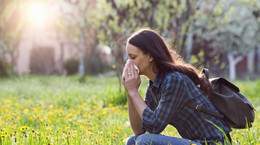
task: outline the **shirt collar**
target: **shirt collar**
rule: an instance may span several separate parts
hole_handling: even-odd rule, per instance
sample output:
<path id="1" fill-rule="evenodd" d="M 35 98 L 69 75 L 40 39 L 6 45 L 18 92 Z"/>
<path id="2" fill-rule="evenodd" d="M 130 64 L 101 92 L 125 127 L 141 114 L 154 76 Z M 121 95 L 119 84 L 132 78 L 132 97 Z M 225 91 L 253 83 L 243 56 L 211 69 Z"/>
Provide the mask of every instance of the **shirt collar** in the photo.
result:
<path id="1" fill-rule="evenodd" d="M 150 86 L 155 86 L 153 87 L 159 88 L 160 85 L 163 81 L 165 77 L 166 73 L 161 71 L 159 72 L 158 72 L 155 78 L 154 82 L 153 82 L 150 80 L 149 82 Z"/>

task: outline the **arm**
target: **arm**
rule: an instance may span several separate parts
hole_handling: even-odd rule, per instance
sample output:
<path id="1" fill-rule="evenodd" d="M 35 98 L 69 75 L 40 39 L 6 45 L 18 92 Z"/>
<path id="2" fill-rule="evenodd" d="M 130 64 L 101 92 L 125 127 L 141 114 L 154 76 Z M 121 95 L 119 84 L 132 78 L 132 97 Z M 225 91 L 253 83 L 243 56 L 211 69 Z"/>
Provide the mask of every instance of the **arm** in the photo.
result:
<path id="1" fill-rule="evenodd" d="M 127 94 L 128 106 L 129 118 L 131 126 L 131 127 L 135 135 L 139 135 L 145 133 L 145 130 L 142 129 L 142 121 L 133 104 L 131 99 Z"/>
<path id="2" fill-rule="evenodd" d="M 125 71 L 126 76 L 125 77 L 122 81 L 127 92 L 128 107 L 130 124 L 132 129 L 135 134 L 135 135 L 139 135 L 145 133 L 145 130 L 142 129 L 142 111 L 145 110 L 141 108 L 145 108 L 140 106 L 139 103 L 139 102 L 143 103 L 140 105 L 144 106 L 143 105 L 147 106 L 140 95 L 138 91 L 141 81 L 140 79 L 140 75 L 136 72 L 134 68 L 133 63 L 129 62 L 130 68 L 126 68 L 126 73 Z M 130 74 L 132 75 L 129 75 Z"/>

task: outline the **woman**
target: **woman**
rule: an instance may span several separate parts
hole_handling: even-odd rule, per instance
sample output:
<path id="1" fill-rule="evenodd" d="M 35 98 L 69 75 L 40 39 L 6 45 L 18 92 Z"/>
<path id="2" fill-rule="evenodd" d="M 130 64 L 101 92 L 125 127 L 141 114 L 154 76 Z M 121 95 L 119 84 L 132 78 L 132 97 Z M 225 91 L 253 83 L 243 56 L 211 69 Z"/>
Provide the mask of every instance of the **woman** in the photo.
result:
<path id="1" fill-rule="evenodd" d="M 210 90 L 210 85 L 205 76 L 199 76 L 196 69 L 183 61 L 177 53 L 172 50 L 170 50 L 163 38 L 159 34 L 152 30 L 148 29 L 143 29 L 133 34 L 128 40 L 126 49 L 130 62 L 125 67 L 125 76 L 123 80 L 123 84 L 127 92 L 129 116 L 131 127 L 135 135 L 130 137 L 127 142 L 127 145 L 138 144 L 138 145 L 147 144 L 159 145 L 170 144 L 174 145 L 197 144 L 213 144 L 217 142 L 224 144 L 225 138 L 222 132 L 223 130 L 228 137 L 231 130 L 224 120 L 214 117 L 204 113 L 200 113 L 193 108 L 190 107 L 186 104 L 191 102 L 202 106 L 215 112 L 218 112 L 206 96 Z M 144 101 L 138 91 L 141 82 L 140 75 L 145 75 L 149 80 L 149 82 Z M 183 138 L 162 135 L 160 134 L 165 128 L 169 124 L 175 127 Z M 138 73 L 135 68 L 134 65 L 138 67 L 140 72 Z M 216 124 L 222 131 L 215 127 Z M 148 132 L 148 134 L 143 133 Z"/>

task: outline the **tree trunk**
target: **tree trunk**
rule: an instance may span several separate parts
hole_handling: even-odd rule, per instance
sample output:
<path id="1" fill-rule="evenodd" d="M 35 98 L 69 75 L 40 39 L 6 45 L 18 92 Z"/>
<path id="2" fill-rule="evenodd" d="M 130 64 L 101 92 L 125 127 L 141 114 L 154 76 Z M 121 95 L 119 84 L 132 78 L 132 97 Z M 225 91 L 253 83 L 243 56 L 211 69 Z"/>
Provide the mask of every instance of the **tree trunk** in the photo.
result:
<path id="1" fill-rule="evenodd" d="M 0 76 L 3 75 L 4 77 L 8 77 L 8 74 L 4 65 L 1 59 L 0 60 Z"/>
<path id="2" fill-rule="evenodd" d="M 186 52 L 186 61 L 189 63 L 191 63 L 191 56 L 193 41 L 193 34 L 194 34 L 190 28 L 191 31 L 188 33 L 187 39 Z"/>
<path id="3" fill-rule="evenodd" d="M 257 72 L 260 73 L 260 46 L 258 46 L 257 49 Z"/>
<path id="4" fill-rule="evenodd" d="M 235 57 L 233 53 L 231 52 L 230 52 L 227 54 L 229 66 L 229 77 L 231 80 L 235 80 L 236 78 L 236 64 L 242 60 L 243 58 L 243 56 L 241 56 Z"/>
<path id="5" fill-rule="evenodd" d="M 252 75 L 254 72 L 254 60 L 255 56 L 254 58 L 255 54 L 255 50 L 253 50 L 249 51 L 249 53 L 247 55 L 247 70 L 249 75 Z"/>
<path id="6" fill-rule="evenodd" d="M 119 89 L 118 87 L 119 91 L 120 96 L 122 96 L 122 80 L 121 73 L 119 65 L 117 61 L 115 61 L 116 67 L 116 72 L 119 83 Z"/>
<path id="7" fill-rule="evenodd" d="M 80 35 L 79 50 L 80 54 L 79 63 L 78 73 L 82 76 L 84 76 L 85 72 L 84 61 L 84 53 L 83 55 L 84 51 L 85 44 L 84 40 L 85 42 L 84 33 L 84 27 L 81 27 L 80 30 Z"/>
<path id="8" fill-rule="evenodd" d="M 120 96 L 122 96 L 122 73 L 120 69 L 119 62 L 116 60 L 118 60 L 117 55 L 116 55 L 114 50 L 116 45 L 114 45 L 111 41 L 109 44 L 109 47 L 114 49 L 113 51 L 112 49 L 111 53 L 114 59 L 115 59 L 116 71 L 116 75 L 118 79 L 119 85 L 119 89 L 118 87 L 119 91 Z"/>
<path id="9" fill-rule="evenodd" d="M 60 60 L 61 66 L 60 75 L 63 75 L 64 73 L 64 43 L 62 42 L 60 42 L 60 49 L 61 51 L 60 56 Z"/>

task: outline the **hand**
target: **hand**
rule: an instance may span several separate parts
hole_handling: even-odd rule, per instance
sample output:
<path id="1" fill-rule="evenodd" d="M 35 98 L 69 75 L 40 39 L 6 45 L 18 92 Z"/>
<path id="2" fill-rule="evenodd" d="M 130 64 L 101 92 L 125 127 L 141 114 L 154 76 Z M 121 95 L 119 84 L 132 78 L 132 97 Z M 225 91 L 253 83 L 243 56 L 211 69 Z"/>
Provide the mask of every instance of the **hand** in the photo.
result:
<path id="1" fill-rule="evenodd" d="M 123 78 L 122 82 L 128 94 L 130 93 L 134 93 L 138 92 L 138 89 L 141 83 L 140 75 L 139 74 L 135 68 L 134 69 L 134 64 L 131 60 L 128 65 L 127 65 L 125 69 L 126 69 L 125 72 L 125 78 Z"/>

